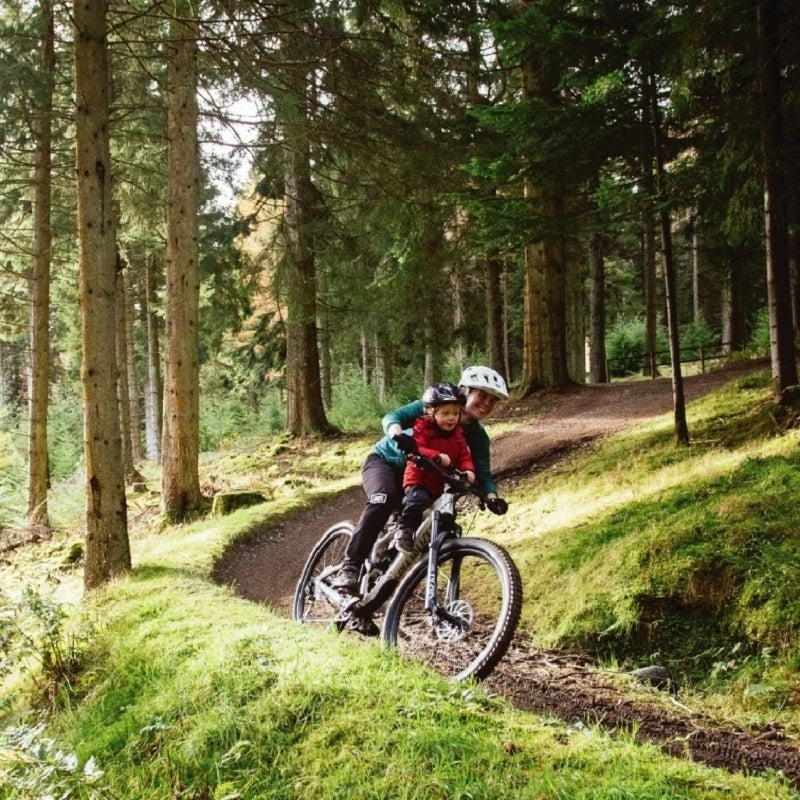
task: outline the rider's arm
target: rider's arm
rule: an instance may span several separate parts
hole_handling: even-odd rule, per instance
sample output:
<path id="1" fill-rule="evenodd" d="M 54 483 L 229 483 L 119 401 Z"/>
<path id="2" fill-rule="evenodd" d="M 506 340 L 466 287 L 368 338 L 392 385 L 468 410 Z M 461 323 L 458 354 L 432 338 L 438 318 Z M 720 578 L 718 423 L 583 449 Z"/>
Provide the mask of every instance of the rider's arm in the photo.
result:
<path id="1" fill-rule="evenodd" d="M 475 467 L 477 487 L 487 496 L 497 496 L 497 489 L 491 473 L 489 437 L 482 425 L 477 421 L 463 427 Z"/>
<path id="2" fill-rule="evenodd" d="M 385 434 L 391 437 L 413 426 L 415 420 L 424 413 L 424 407 L 421 400 L 417 400 L 393 410 L 387 413 L 382 420 L 382 426 Z"/>

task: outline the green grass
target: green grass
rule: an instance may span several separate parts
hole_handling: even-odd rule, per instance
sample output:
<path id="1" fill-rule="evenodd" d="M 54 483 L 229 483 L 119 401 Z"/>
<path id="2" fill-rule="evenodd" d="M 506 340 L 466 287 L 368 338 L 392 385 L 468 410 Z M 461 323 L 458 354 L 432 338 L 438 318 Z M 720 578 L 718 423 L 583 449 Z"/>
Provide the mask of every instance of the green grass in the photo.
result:
<path id="1" fill-rule="evenodd" d="M 284 515 L 357 478 L 358 457 L 369 443 L 345 438 L 335 445 L 307 442 L 300 454 L 285 440 L 204 460 L 204 480 L 234 488 L 268 488 L 269 502 L 226 516 L 158 530 L 141 526 L 132 538 L 135 570 L 73 608 L 63 630 L 73 668 L 49 693 L 24 669 L 6 673 L 0 694 L 0 798 L 58 796 L 71 788 L 74 797 L 363 799 L 372 798 L 770 798 L 797 797 L 778 776 L 733 775 L 665 755 L 626 736 L 517 712 L 479 686 L 451 684 L 368 643 L 299 626 L 216 585 L 209 578 L 215 558 L 266 518 Z M 523 572 L 526 635 L 547 646 L 588 648 L 619 664 L 667 663 L 684 681 L 682 700 L 725 719 L 759 723 L 778 718 L 791 734 L 799 729 L 797 705 L 800 542 L 794 507 L 800 483 L 800 439 L 795 428 L 784 430 L 769 402 L 768 376 L 745 380 L 688 407 L 692 446 L 676 447 L 668 417 L 605 441 L 557 467 L 505 486 L 512 509 L 502 518 L 480 515 L 471 530 L 506 543 Z M 68 535 L 21 555 L 3 571 L 3 586 L 22 585 L 38 573 L 40 589 L 57 581 L 57 600 L 77 599 L 80 576 L 66 558 Z M 137 499 L 132 518 L 157 523 L 152 494 Z"/>
<path id="2" fill-rule="evenodd" d="M 493 535 L 510 545 L 525 574 L 524 623 L 534 639 L 543 645 L 585 649 L 633 666 L 658 661 L 671 667 L 687 686 L 747 700 L 744 708 L 767 719 L 778 711 L 797 728 L 797 707 L 785 702 L 798 675 L 789 667 L 800 644 L 800 529 L 795 508 L 800 491 L 800 431 L 795 427 L 785 428 L 770 401 L 769 377 L 764 375 L 742 379 L 689 407 L 690 447 L 676 446 L 669 415 L 598 444 L 591 454 L 578 456 L 546 472 L 519 482 L 511 494 L 512 512 L 493 526 Z M 753 685 L 773 684 L 770 691 L 751 692 Z"/>
<path id="3" fill-rule="evenodd" d="M 62 691 L 49 718 L 48 734 L 82 766 L 91 760 L 102 773 L 93 785 L 99 797 L 172 798 L 394 798 L 654 798 L 792 797 L 778 779 L 734 776 L 663 756 L 656 748 L 635 744 L 631 736 L 612 737 L 602 731 L 519 714 L 478 687 L 451 685 L 382 651 L 377 644 L 356 645 L 348 638 L 295 625 L 208 583 L 199 568 L 141 567 L 114 584 L 90 606 L 96 628 L 84 657 L 84 669 L 69 691 Z M 0 789 L 2 797 L 34 796 Z"/>

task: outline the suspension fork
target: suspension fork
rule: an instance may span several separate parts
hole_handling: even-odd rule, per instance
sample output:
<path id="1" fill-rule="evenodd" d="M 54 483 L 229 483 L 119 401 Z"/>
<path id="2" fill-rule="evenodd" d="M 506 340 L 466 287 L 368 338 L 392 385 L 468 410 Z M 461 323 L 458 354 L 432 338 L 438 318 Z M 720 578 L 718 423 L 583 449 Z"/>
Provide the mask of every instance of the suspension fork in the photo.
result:
<path id="1" fill-rule="evenodd" d="M 448 517 L 452 515 L 442 513 L 438 508 L 432 511 L 431 538 L 428 554 L 428 562 L 425 605 L 425 610 L 436 620 L 448 622 L 458 627 L 462 627 L 463 621 L 449 612 L 448 607 L 451 602 L 458 599 L 460 588 L 460 569 L 461 559 L 455 556 L 452 560 L 449 577 L 446 589 L 446 595 L 441 603 L 437 600 L 438 564 L 440 550 L 447 537 L 449 530 L 448 525 L 442 525 L 442 516 Z"/>
<path id="2" fill-rule="evenodd" d="M 447 536 L 448 530 L 447 526 L 442 524 L 443 513 L 440 509 L 434 508 L 431 515 L 431 535 L 428 553 L 428 561 L 425 606 L 427 613 L 438 616 L 442 614 L 444 610 L 441 605 L 437 602 L 438 564 L 440 550 Z"/>

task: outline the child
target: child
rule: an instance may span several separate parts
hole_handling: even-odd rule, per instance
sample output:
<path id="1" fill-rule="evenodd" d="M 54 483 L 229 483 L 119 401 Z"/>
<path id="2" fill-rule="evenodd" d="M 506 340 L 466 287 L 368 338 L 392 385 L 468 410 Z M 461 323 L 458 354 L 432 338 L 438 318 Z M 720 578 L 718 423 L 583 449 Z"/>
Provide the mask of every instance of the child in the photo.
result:
<path id="1" fill-rule="evenodd" d="M 417 418 L 413 426 L 412 435 L 419 453 L 435 461 L 443 468 L 454 468 L 464 472 L 468 484 L 475 481 L 475 467 L 462 429 L 459 424 L 465 397 L 454 383 L 444 382 L 432 385 L 425 390 L 422 398 L 425 414 Z M 404 498 L 395 538 L 395 547 L 402 552 L 410 552 L 413 548 L 414 535 L 422 519 L 423 512 L 443 491 L 444 479 L 437 471 L 419 465 L 409 458 L 403 475 Z"/>

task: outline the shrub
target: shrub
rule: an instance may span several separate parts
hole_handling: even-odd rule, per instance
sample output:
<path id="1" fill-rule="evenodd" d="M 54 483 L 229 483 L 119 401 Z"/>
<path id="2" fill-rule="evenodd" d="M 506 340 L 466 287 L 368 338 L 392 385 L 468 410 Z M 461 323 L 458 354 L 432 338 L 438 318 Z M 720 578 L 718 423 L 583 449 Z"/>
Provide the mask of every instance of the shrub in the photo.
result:
<path id="1" fill-rule="evenodd" d="M 716 335 L 704 321 L 700 320 L 691 323 L 680 332 L 680 341 L 682 360 L 699 360 L 703 351 L 707 357 L 718 352 L 720 348 L 720 337 Z"/>
<path id="2" fill-rule="evenodd" d="M 331 423 L 344 430 L 355 431 L 377 430 L 381 418 L 387 409 L 380 403 L 375 387 L 365 384 L 360 369 L 354 365 L 349 365 L 339 369 L 332 386 L 332 403 L 328 416 Z"/>
<path id="3" fill-rule="evenodd" d="M 645 323 L 640 319 L 620 319 L 611 327 L 606 337 L 606 349 L 609 372 L 614 376 L 620 376 L 641 371 L 646 364 Z"/>
<path id="4" fill-rule="evenodd" d="M 4 419 L 0 418 L 0 473 L 3 477 L 0 483 L 0 529 L 12 526 L 19 523 L 21 512 L 24 507 L 24 494 L 26 483 L 26 468 L 27 458 L 20 448 L 23 441 L 19 428 L 8 421 L 8 427 L 2 423 Z"/>
<path id="5" fill-rule="evenodd" d="M 62 606 L 27 588 L 19 599 L 14 599 L 0 592 L 0 680 L 16 671 L 26 672 L 43 697 L 53 701 L 62 686 L 69 686 L 78 672 L 80 664 L 80 650 L 77 638 L 67 632 L 65 628 L 66 614 Z"/>
<path id="6" fill-rule="evenodd" d="M 769 355 L 771 346 L 770 339 L 770 331 L 769 314 L 767 308 L 763 308 L 758 313 L 749 343 L 749 347 L 763 355 Z"/>
<path id="7" fill-rule="evenodd" d="M 58 480 L 72 476 L 83 462 L 84 456 L 83 431 L 83 406 L 79 385 L 65 380 L 53 391 L 48 412 L 48 453 L 51 479 Z"/>

